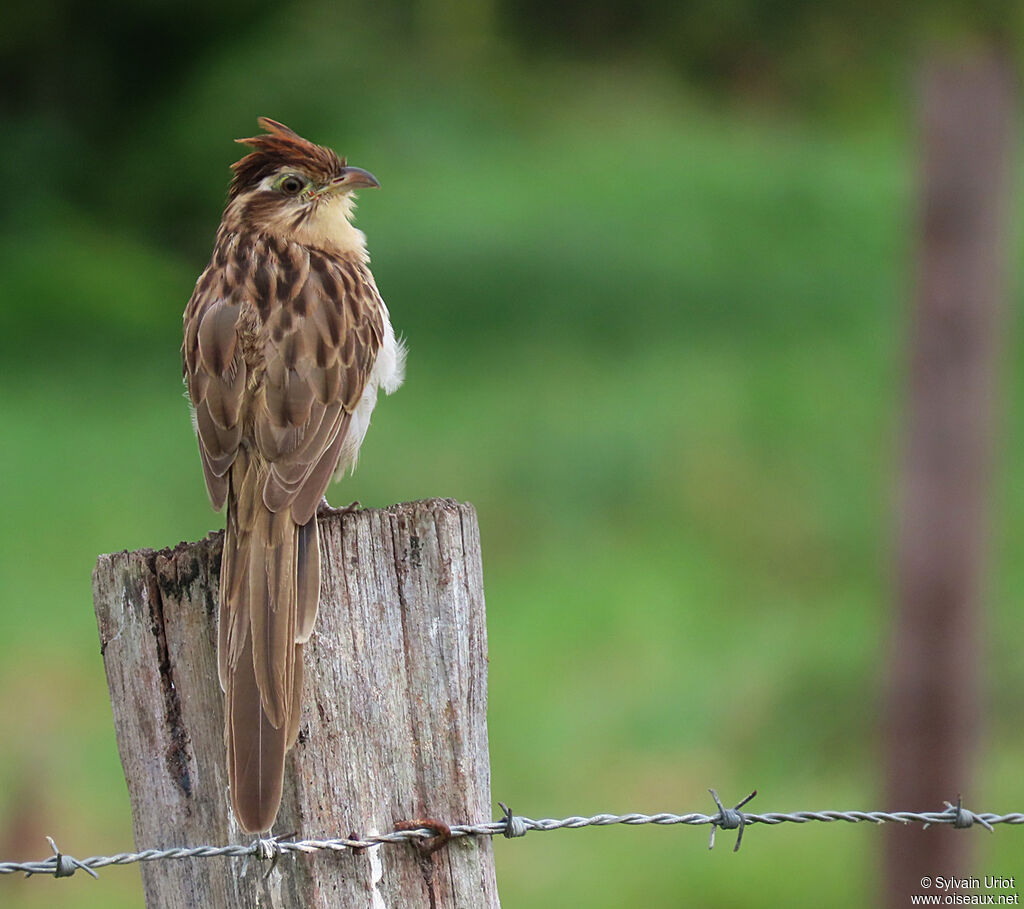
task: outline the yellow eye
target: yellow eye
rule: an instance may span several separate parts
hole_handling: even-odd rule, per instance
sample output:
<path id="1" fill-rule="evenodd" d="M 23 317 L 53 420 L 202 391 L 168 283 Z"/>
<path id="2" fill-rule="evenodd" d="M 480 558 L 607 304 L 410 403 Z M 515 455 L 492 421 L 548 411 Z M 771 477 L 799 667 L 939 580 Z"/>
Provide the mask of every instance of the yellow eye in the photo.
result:
<path id="1" fill-rule="evenodd" d="M 295 174 L 286 174 L 277 182 L 277 188 L 286 195 L 295 196 L 301 193 L 307 185 L 307 181 Z"/>

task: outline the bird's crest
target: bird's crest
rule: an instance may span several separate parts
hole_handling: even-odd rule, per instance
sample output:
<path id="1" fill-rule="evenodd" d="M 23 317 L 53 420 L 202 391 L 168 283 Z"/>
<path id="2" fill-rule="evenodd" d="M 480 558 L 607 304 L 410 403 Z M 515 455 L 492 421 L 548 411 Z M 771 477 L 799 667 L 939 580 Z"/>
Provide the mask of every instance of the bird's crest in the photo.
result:
<path id="1" fill-rule="evenodd" d="M 322 182 L 327 182 L 340 174 L 341 169 L 346 166 L 346 158 L 340 158 L 333 150 L 308 141 L 286 126 L 270 118 L 260 117 L 257 124 L 267 133 L 254 137 L 237 139 L 236 142 L 255 149 L 231 166 L 234 173 L 230 191 L 231 198 L 247 188 L 255 187 L 263 178 L 284 166 L 291 166 Z"/>

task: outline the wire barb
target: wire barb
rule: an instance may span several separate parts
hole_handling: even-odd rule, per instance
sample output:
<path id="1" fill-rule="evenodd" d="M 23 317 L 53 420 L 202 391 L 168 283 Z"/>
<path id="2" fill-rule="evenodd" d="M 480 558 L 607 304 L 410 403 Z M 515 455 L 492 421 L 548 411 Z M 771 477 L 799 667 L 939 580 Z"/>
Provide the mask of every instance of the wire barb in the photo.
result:
<path id="1" fill-rule="evenodd" d="M 246 857 L 246 864 L 251 856 L 260 861 L 270 861 L 270 865 L 264 875 L 264 881 L 268 878 L 278 865 L 280 859 L 286 852 L 282 844 L 293 839 L 298 834 L 294 832 L 289 834 L 282 834 L 264 838 L 256 838 L 251 847 L 251 855 Z"/>
<path id="2" fill-rule="evenodd" d="M 732 852 L 738 852 L 740 847 L 745 827 L 747 823 L 747 817 L 739 809 L 753 799 L 757 794 L 757 789 L 753 791 L 733 808 L 726 808 L 722 803 L 715 789 L 708 789 L 718 808 L 718 813 L 710 820 L 711 826 L 709 841 L 709 850 L 714 848 L 716 830 L 719 826 L 723 829 L 738 829 L 737 839 Z"/>
<path id="3" fill-rule="evenodd" d="M 25 870 L 25 876 L 29 877 L 37 873 L 52 873 L 55 878 L 71 877 L 77 869 L 81 868 L 94 878 L 98 880 L 98 875 L 94 870 L 73 857 L 62 853 L 51 836 L 45 836 L 53 852 L 53 857 L 45 862 L 36 864 L 47 865 L 52 863 L 52 868 L 47 869 L 37 868 L 30 868 Z"/>
<path id="4" fill-rule="evenodd" d="M 962 794 L 958 794 L 957 801 L 955 805 L 947 801 L 943 803 L 947 806 L 947 811 L 953 815 L 952 825 L 958 829 L 965 829 L 971 827 L 976 821 L 992 833 L 994 829 L 988 821 L 962 806 Z"/>
<path id="5" fill-rule="evenodd" d="M 506 838 L 513 838 L 525 836 L 529 829 L 524 822 L 522 818 L 516 817 L 505 803 L 499 801 L 498 804 L 502 810 L 505 827 L 501 834 Z"/>

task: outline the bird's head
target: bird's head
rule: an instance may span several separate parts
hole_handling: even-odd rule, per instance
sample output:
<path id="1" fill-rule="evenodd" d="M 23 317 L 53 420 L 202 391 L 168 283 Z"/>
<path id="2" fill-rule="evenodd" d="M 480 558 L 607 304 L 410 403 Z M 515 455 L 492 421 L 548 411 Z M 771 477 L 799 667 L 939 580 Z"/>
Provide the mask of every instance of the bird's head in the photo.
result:
<path id="1" fill-rule="evenodd" d="M 276 235 L 288 240 L 339 251 L 364 252 L 363 235 L 351 225 L 355 190 L 380 186 L 375 177 L 363 168 L 350 166 L 331 149 L 312 143 L 277 121 L 262 117 L 257 121 L 266 134 L 235 140 L 254 150 L 232 165 L 233 175 L 226 214 L 242 228 Z"/>

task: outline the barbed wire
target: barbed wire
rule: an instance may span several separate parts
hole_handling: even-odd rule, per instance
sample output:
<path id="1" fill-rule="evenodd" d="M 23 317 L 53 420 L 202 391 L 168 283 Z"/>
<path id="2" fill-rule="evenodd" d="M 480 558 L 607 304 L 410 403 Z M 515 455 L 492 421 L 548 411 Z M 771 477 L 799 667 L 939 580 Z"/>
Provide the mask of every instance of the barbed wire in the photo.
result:
<path id="1" fill-rule="evenodd" d="M 758 794 L 756 790 L 732 808 L 725 807 L 714 790 L 709 790 L 719 811 L 714 814 L 599 814 L 588 817 L 574 816 L 558 819 L 536 819 L 515 815 L 502 802 L 503 817 L 498 820 L 474 824 L 448 825 L 430 818 L 401 822 L 391 832 L 354 838 L 308 839 L 296 840 L 289 836 L 260 837 L 249 844 L 153 849 L 78 859 L 61 852 L 51 837 L 46 837 L 54 854 L 46 859 L 33 862 L 0 862 L 0 874 L 23 873 L 27 876 L 42 874 L 69 878 L 80 868 L 95 878 L 97 868 L 154 861 L 225 856 L 271 860 L 275 865 L 282 856 L 294 853 L 311 853 L 324 850 L 361 852 L 381 845 L 411 843 L 428 852 L 436 851 L 451 839 L 466 837 L 521 837 L 532 831 L 547 831 L 618 825 L 711 825 L 708 848 L 714 848 L 716 829 L 738 830 L 734 851 L 738 851 L 746 827 L 753 824 L 777 825 L 785 823 L 834 822 L 859 823 L 944 824 L 963 829 L 979 824 L 992 832 L 996 824 L 1024 824 L 1024 813 L 997 814 L 973 812 L 963 807 L 960 797 L 955 804 L 945 801 L 945 810 L 929 812 L 895 811 L 805 811 L 756 814 L 739 810 Z"/>

